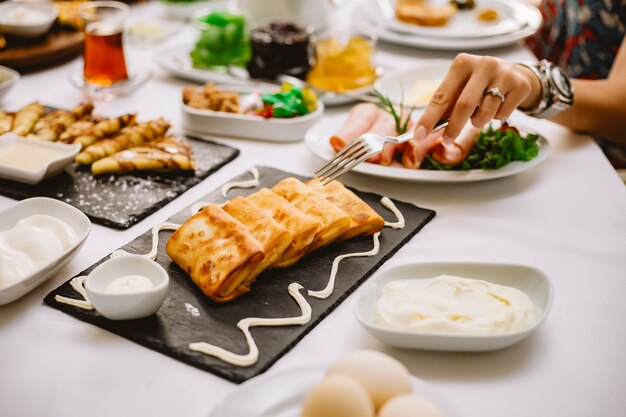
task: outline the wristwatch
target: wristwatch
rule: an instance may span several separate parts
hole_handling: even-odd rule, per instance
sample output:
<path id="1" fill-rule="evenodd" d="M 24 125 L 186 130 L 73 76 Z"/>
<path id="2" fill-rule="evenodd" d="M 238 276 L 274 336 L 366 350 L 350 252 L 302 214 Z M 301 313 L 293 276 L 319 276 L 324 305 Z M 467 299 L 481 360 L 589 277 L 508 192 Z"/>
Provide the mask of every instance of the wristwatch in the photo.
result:
<path id="1" fill-rule="evenodd" d="M 574 95 L 574 90 L 570 82 L 569 78 L 561 68 L 546 60 L 542 60 L 536 63 L 524 62 L 519 64 L 531 70 L 538 79 L 542 89 L 541 101 L 535 109 L 524 110 L 525 113 L 531 116 L 541 118 L 550 118 L 571 107 L 573 103 Z"/>

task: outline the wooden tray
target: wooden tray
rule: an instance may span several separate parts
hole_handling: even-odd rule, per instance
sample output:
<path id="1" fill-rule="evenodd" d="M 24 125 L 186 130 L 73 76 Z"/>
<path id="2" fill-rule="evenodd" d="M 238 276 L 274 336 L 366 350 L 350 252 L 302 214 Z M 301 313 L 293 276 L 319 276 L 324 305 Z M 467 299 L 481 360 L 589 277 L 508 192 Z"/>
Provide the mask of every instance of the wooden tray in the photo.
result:
<path id="1" fill-rule="evenodd" d="M 0 52 L 0 64 L 21 71 L 34 71 L 49 67 L 69 60 L 81 54 L 83 46 L 84 33 L 77 31 L 69 31 L 58 29 L 54 29 L 44 37 L 32 40 L 12 38 L 7 38 L 8 47 Z"/>

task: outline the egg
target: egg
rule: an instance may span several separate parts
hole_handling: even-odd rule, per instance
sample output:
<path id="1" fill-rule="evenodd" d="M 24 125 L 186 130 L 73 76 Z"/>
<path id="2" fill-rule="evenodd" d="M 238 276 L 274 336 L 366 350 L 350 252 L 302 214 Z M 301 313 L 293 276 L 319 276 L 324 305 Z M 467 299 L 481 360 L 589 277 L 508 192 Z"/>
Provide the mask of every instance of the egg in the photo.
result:
<path id="1" fill-rule="evenodd" d="M 412 393 L 412 387 L 410 374 L 404 365 L 397 360 L 383 353 L 371 350 L 359 350 L 347 354 L 338 359 L 329 369 L 327 375 L 343 374 L 348 375 L 355 379 L 363 385 L 369 394 L 373 401 L 376 409 L 380 408 L 388 400 L 398 395 Z"/>
<path id="2" fill-rule="evenodd" d="M 445 417 L 443 411 L 431 401 L 425 397 L 407 394 L 396 397 L 390 400 L 383 405 L 378 414 L 377 417 Z"/>
<path id="3" fill-rule="evenodd" d="M 374 417 L 374 406 L 365 388 L 352 377 L 345 375 L 338 374 L 328 376 L 311 390 L 304 401 L 300 417 Z"/>

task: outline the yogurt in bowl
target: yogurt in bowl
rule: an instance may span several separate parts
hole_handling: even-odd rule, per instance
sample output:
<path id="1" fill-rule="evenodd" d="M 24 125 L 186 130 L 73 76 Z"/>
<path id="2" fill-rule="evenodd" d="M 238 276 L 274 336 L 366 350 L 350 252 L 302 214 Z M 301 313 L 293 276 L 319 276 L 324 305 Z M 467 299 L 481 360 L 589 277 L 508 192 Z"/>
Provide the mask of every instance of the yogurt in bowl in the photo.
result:
<path id="1" fill-rule="evenodd" d="M 155 262 L 140 255 L 125 255 L 110 259 L 99 265 L 89 274 L 85 283 L 85 288 L 89 301 L 100 314 L 112 320 L 126 320 L 143 318 L 154 314 L 160 307 L 165 299 L 169 283 L 169 277 L 165 269 Z"/>

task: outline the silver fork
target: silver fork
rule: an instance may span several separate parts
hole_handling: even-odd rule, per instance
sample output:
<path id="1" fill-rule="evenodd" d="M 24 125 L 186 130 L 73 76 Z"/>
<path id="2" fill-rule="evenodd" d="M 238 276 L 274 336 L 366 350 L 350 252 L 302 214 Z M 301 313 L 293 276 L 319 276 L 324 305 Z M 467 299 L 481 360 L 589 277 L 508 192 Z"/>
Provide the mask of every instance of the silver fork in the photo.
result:
<path id="1" fill-rule="evenodd" d="M 357 165 L 382 151 L 384 147 L 385 143 L 391 143 L 398 144 L 406 142 L 413 138 L 413 130 L 396 137 L 386 136 L 386 137 L 371 133 L 365 133 L 344 148 L 323 166 L 317 170 L 315 175 L 320 181 L 322 185 L 326 185 L 349 171 Z M 443 119 L 436 124 L 432 132 L 438 131 L 446 127 L 449 123 L 449 119 Z"/>

